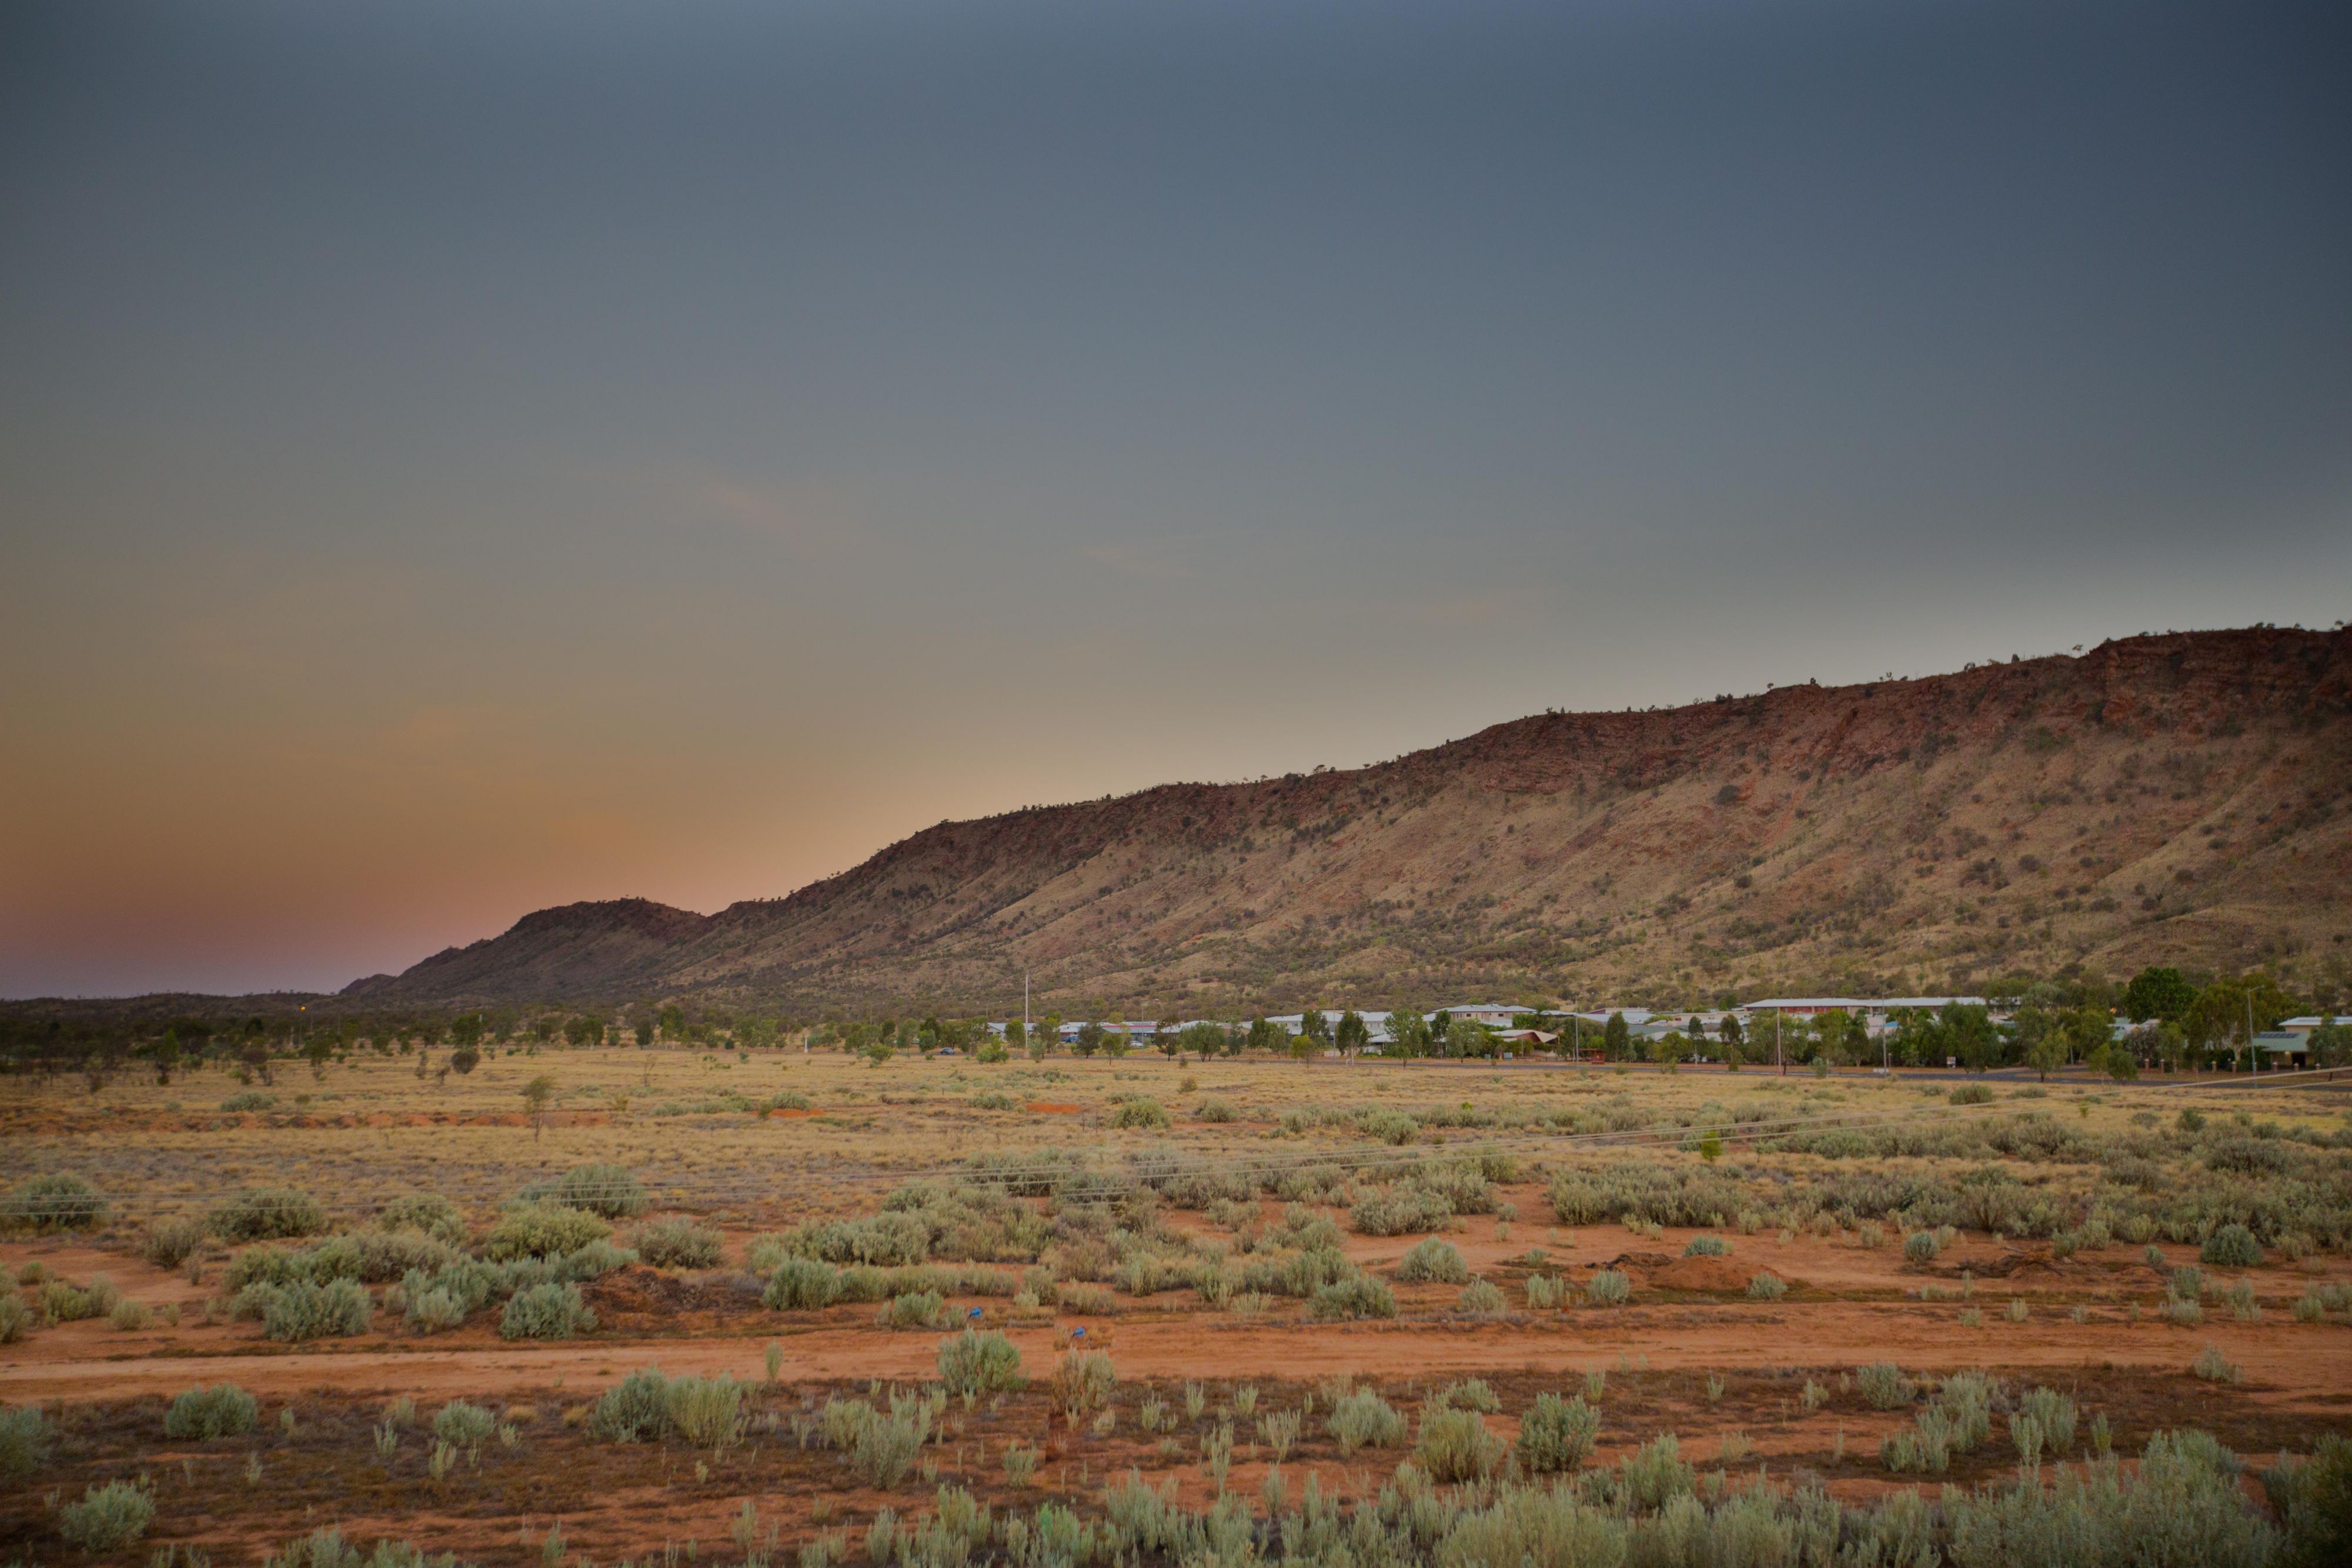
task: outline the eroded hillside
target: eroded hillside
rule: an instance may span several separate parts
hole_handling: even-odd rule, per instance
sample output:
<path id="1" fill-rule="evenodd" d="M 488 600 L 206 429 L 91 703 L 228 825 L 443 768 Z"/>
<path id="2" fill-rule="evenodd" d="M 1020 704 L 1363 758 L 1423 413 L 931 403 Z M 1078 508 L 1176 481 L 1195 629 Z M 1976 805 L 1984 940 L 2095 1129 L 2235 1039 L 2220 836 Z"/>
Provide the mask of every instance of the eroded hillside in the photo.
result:
<path id="1" fill-rule="evenodd" d="M 1376 767 L 1230 786 L 1171 785 L 1122 798 L 939 825 L 784 899 L 743 903 L 708 917 L 635 901 L 541 911 L 509 933 L 364 985 L 370 1000 L 573 999 L 696 993 L 811 1009 L 884 1002 L 1001 1012 L 1031 968 L 1041 1005 L 1193 1010 L 1309 1001 L 1437 1001 L 1472 992 L 1681 1000 L 1739 987 L 1904 989 L 2084 963 L 2116 973 L 2153 960 L 2231 968 L 2265 960 L 2341 984 L 2352 923 L 2352 636 L 2257 629 L 2128 639 L 2081 655 L 1992 665 L 1923 680 L 1784 690 L 1658 712 L 1533 716 Z"/>

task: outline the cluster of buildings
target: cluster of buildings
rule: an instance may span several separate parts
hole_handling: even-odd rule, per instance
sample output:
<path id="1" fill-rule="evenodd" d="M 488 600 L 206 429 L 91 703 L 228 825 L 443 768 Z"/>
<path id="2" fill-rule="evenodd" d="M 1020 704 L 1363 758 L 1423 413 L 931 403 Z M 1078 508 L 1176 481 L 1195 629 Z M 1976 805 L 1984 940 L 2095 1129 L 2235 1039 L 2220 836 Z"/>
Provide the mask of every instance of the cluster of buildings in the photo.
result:
<path id="1" fill-rule="evenodd" d="M 1440 1017 L 1466 1019 L 1491 1030 L 1506 1043 L 1549 1050 L 1563 1041 L 1590 1050 L 1612 1017 L 1622 1016 L 1633 1041 L 1643 1046 L 1676 1033 L 1691 1039 L 1721 1040 L 1725 1019 L 1737 1019 L 1740 1036 L 1752 1042 L 1769 1042 L 1775 1018 L 1810 1025 L 1832 1011 L 1861 1021 L 1870 1039 L 1881 1039 L 1899 1028 L 1899 1015 L 1916 1011 L 1934 1012 L 1952 1004 L 1985 1008 L 1986 998 L 1975 996 L 1917 996 L 1884 998 L 1801 997 L 1763 998 L 1727 1009 L 1686 1011 L 1633 1008 L 1555 1011 L 1526 1004 L 1481 1002 L 1454 1004 L 1423 1014 L 1425 1023 Z M 2352 1015 L 2291 1018 L 2256 1037 L 2256 1047 L 2277 1065 L 2306 1065 L 2311 1030 L 2327 1024 L 2352 1027 Z M 1105 1020 L 1100 1028 L 1139 1040 L 1180 1030 L 1194 1020 Z M 1393 1011 L 1372 1009 L 1357 1012 L 1369 1032 L 1368 1052 L 1377 1053 L 1392 1041 Z M 1307 1013 L 1266 1015 L 1267 1020 L 1293 1036 L 1304 1031 Z M 1072 1020 L 1058 1025 L 1059 1039 L 1068 1044 L 1088 1025 Z M 1345 1014 L 1339 1009 L 1319 1010 L 1328 1034 Z M 2134 1025 L 2119 1017 L 2113 1027 L 2120 1040 Z M 1991 1020 L 2005 1025 L 2010 1015 L 1995 1010 Z M 1002 1036 L 1005 1024 L 989 1026 Z"/>

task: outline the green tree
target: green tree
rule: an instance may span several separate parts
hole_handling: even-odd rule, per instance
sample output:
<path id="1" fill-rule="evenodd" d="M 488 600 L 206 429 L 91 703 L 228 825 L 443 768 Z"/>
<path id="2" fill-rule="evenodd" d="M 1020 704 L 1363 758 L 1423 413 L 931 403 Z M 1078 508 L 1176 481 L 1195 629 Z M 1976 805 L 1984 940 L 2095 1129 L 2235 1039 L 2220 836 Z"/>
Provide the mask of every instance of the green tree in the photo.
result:
<path id="1" fill-rule="evenodd" d="M 314 1034 L 304 1040 L 300 1052 L 310 1065 L 315 1081 L 323 1081 L 325 1067 L 332 1053 L 333 1044 L 331 1037 L 324 1034 Z"/>
<path id="2" fill-rule="evenodd" d="M 180 1065 L 182 1051 L 177 1030 L 168 1027 L 163 1037 L 152 1049 L 151 1055 L 156 1070 L 158 1085 L 169 1085 L 173 1071 Z"/>
<path id="3" fill-rule="evenodd" d="M 1090 1058 L 1102 1049 L 1109 1034 L 1098 1021 L 1087 1020 L 1077 1030 L 1072 1048 L 1076 1054 L 1085 1058 Z"/>
<path id="4" fill-rule="evenodd" d="M 2067 1059 L 2065 1037 L 2056 1029 L 2045 1027 L 2039 1030 L 2024 1045 L 2023 1061 L 2036 1071 L 2042 1081 L 2046 1082 L 2051 1073 L 2063 1066 Z"/>
<path id="5" fill-rule="evenodd" d="M 2330 1068 L 2352 1065 L 2352 1025 L 2327 1022 L 2312 1030 L 2307 1040 L 2308 1061 L 2313 1068 Z"/>
<path id="6" fill-rule="evenodd" d="M 1427 1055 L 1431 1042 L 1431 1027 L 1416 1009 L 1400 1009 L 1391 1011 L 1388 1020 L 1389 1043 L 1385 1048 L 1385 1053 L 1391 1056 L 1410 1059 Z"/>
<path id="7" fill-rule="evenodd" d="M 462 1049 L 478 1047 L 484 1030 L 484 1020 L 478 1013 L 468 1013 L 457 1018 L 450 1026 L 449 1038 L 454 1046 Z"/>
<path id="8" fill-rule="evenodd" d="M 657 1023 L 661 1038 L 672 1043 L 679 1042 L 685 1037 L 687 1021 L 682 1008 L 674 1003 L 661 1007 L 657 1015 Z"/>
<path id="9" fill-rule="evenodd" d="M 1003 1039 L 1008 1051 L 1020 1051 L 1025 1049 L 1027 1041 L 1026 1027 L 1022 1020 L 1013 1019 L 1007 1023 Z"/>
<path id="10" fill-rule="evenodd" d="M 2293 1001 L 2268 973 L 2256 971 L 2242 976 L 2218 979 L 2200 993 L 2180 1021 L 2193 1046 L 2205 1052 L 2252 1053 L 2252 1035 L 2272 1028 L 2296 1009 Z"/>
<path id="11" fill-rule="evenodd" d="M 1330 1023 L 1321 1009 L 1317 1008 L 1307 1008 L 1302 1012 L 1300 1033 L 1319 1046 L 1328 1046 L 1332 1041 Z"/>
<path id="12" fill-rule="evenodd" d="M 556 1092 L 556 1081 L 550 1075 L 542 1073 L 532 1078 L 524 1085 L 521 1093 L 533 1124 L 535 1140 L 543 1133 L 544 1115 Z"/>
<path id="13" fill-rule="evenodd" d="M 1213 1022 L 1200 1021 L 1189 1024 L 1171 1037 L 1175 1042 L 1179 1054 L 1189 1051 L 1204 1061 L 1225 1048 L 1228 1031 Z"/>
<path id="14" fill-rule="evenodd" d="M 1444 1039 L 1444 1052 L 1448 1057 L 1461 1059 L 1493 1056 L 1496 1043 L 1490 1031 L 1483 1025 L 1468 1018 L 1459 1018 L 1449 1020 Z"/>
<path id="15" fill-rule="evenodd" d="M 1999 1064 L 2001 1042 L 1985 1007 L 1948 1002 L 1939 1013 L 1938 1020 L 1948 1043 L 1947 1054 L 1957 1057 L 1961 1066 L 1971 1071 L 1982 1071 Z"/>
<path id="16" fill-rule="evenodd" d="M 1606 1021 L 1603 1031 L 1603 1052 L 1608 1061 L 1624 1061 L 1632 1054 L 1630 1028 L 1622 1011 L 1613 1011 Z"/>
<path id="17" fill-rule="evenodd" d="M 1370 1031 L 1364 1020 L 1352 1008 L 1343 1012 L 1337 1025 L 1334 1035 L 1335 1043 L 1344 1053 L 1354 1054 L 1370 1043 Z"/>
<path id="18" fill-rule="evenodd" d="M 2197 999 L 2198 990 L 2176 967 L 2147 967 L 2127 984 L 2121 1009 L 2126 1017 L 2137 1021 L 2179 1022 Z"/>

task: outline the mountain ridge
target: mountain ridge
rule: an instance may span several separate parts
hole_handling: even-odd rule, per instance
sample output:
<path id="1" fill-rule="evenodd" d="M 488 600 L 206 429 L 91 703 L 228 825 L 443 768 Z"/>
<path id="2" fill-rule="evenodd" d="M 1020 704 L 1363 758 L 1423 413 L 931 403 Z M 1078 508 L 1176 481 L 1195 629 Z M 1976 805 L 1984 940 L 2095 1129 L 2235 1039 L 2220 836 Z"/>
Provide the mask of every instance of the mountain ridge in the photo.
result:
<path id="1" fill-rule="evenodd" d="M 345 988 L 370 1006 L 694 998 L 808 1012 L 881 1005 L 1000 1013 L 1017 1004 L 1025 968 L 1040 1005 L 1197 1012 L 1329 999 L 1429 1002 L 1471 988 L 1557 998 L 1642 992 L 1660 1000 L 1798 981 L 1906 989 L 1997 973 L 2177 961 L 2210 968 L 2296 963 L 2318 976 L 2341 971 L 2352 830 L 2352 633 L 2261 628 L 2116 639 L 2084 653 L 1845 686 L 1795 685 L 1668 709 L 1530 715 L 1373 766 L 1235 784 L 1167 784 L 1120 796 L 935 824 L 830 878 L 706 915 L 634 898 L 536 910 L 502 933 Z"/>

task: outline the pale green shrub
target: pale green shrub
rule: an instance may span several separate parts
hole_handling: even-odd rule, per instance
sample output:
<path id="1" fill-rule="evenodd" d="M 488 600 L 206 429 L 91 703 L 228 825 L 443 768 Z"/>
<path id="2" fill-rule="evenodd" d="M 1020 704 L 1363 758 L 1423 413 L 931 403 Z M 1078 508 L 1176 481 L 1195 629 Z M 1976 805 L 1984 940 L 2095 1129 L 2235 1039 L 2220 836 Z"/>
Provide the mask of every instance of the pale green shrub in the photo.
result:
<path id="1" fill-rule="evenodd" d="M 2240 1269 L 2259 1267 L 2263 1260 L 2263 1249 L 2253 1234 L 2242 1224 L 2232 1222 L 2218 1228 L 2203 1243 L 2200 1254 L 2201 1262 L 2216 1267 Z"/>
<path id="2" fill-rule="evenodd" d="M 762 1304 L 775 1311 L 814 1310 L 828 1306 L 841 1294 L 841 1271 L 832 1264 L 811 1259 L 785 1258 L 776 1266 L 762 1294 Z"/>
<path id="3" fill-rule="evenodd" d="M 234 1384 L 225 1384 L 189 1389 L 175 1396 L 164 1416 L 164 1436 L 173 1439 L 207 1441 L 252 1430 L 257 1417 L 257 1403 L 252 1395 Z"/>
<path id="4" fill-rule="evenodd" d="M 1025 1385 L 1020 1352 L 1002 1332 L 982 1333 L 968 1328 L 960 1334 L 941 1341 L 937 1354 L 940 1383 L 950 1396 L 993 1393 L 1018 1389 Z"/>
<path id="5" fill-rule="evenodd" d="M 1751 1278 L 1747 1288 L 1747 1294 L 1749 1299 L 1762 1301 L 1778 1301 L 1785 1296 L 1789 1288 L 1785 1281 L 1769 1271 L 1759 1273 Z"/>
<path id="6" fill-rule="evenodd" d="M 1052 1386 L 1054 1406 L 1072 1416 L 1084 1416 L 1108 1406 L 1118 1383 L 1110 1356 L 1103 1351 L 1066 1350 L 1057 1366 Z"/>
<path id="7" fill-rule="evenodd" d="M 170 1217 L 152 1222 L 142 1239 L 142 1254 L 151 1264 L 167 1270 L 177 1270 L 204 1242 L 205 1229 L 201 1220 L 189 1217 Z"/>
<path id="8" fill-rule="evenodd" d="M 264 1337 L 282 1342 L 298 1343 L 322 1337 L 347 1337 L 368 1332 L 373 1309 L 366 1289 L 352 1280 L 338 1279 L 320 1286 L 302 1280 L 283 1287 L 256 1286 L 252 1290 L 267 1292 L 261 1306 Z"/>
<path id="9" fill-rule="evenodd" d="M 1342 1458 L 1360 1448 L 1391 1448 L 1403 1443 L 1407 1430 L 1405 1418 L 1370 1388 L 1357 1389 L 1337 1402 L 1326 1422 L 1327 1431 L 1337 1440 Z"/>
<path id="10" fill-rule="evenodd" d="M 493 1412 L 483 1406 L 461 1399 L 450 1401 L 436 1413 L 431 1427 L 436 1439 L 458 1449 L 476 1448 L 488 1440 L 496 1430 L 497 1420 Z"/>
<path id="11" fill-rule="evenodd" d="M 1451 1244 L 1440 1239 L 1431 1238 L 1415 1244 L 1398 1264 L 1397 1278 L 1402 1282 L 1466 1283 L 1469 1278 L 1467 1267 L 1459 1251 Z"/>
<path id="12" fill-rule="evenodd" d="M 1444 1408 L 1423 1412 L 1414 1455 L 1414 1464 L 1434 1480 L 1447 1484 L 1483 1480 L 1494 1471 L 1504 1454 L 1504 1446 L 1489 1430 L 1475 1411 Z"/>
<path id="13" fill-rule="evenodd" d="M 1856 1383 L 1866 1403 L 1875 1409 L 1892 1409 L 1909 1404 L 1913 1396 L 1912 1384 L 1901 1368 L 1894 1363 L 1879 1362 L 1858 1366 L 1855 1373 Z"/>
<path id="14" fill-rule="evenodd" d="M 718 1230 L 678 1216 L 648 1222 L 638 1228 L 629 1243 L 646 1263 L 659 1268 L 709 1269 L 720 1261 L 724 1239 Z"/>
<path id="15" fill-rule="evenodd" d="M 135 1543 L 143 1536 L 153 1517 L 152 1496 L 144 1486 L 119 1480 L 88 1488 L 83 1498 L 58 1510 L 58 1531 L 66 1542 L 89 1552 L 106 1552 Z"/>
<path id="16" fill-rule="evenodd" d="M 598 1398 L 589 1419 L 590 1433 L 601 1440 L 624 1443 L 658 1439 L 668 1431 L 667 1396 L 670 1381 L 654 1365 L 634 1371 Z"/>
<path id="17" fill-rule="evenodd" d="M 1500 1289 L 1482 1278 L 1472 1281 L 1460 1293 L 1457 1301 L 1457 1308 L 1466 1314 L 1481 1317 L 1495 1317 L 1503 1315 L 1508 1304 Z"/>
<path id="18" fill-rule="evenodd" d="M 1580 1396 L 1566 1398 L 1549 1393 L 1540 1395 L 1523 1417 L 1516 1447 L 1521 1468 L 1533 1475 L 1573 1471 L 1589 1460 L 1597 1444 L 1600 1415 Z"/>
<path id="19" fill-rule="evenodd" d="M 1318 1289 L 1309 1299 L 1309 1311 L 1314 1317 L 1325 1321 L 1395 1317 L 1397 1310 L 1394 1295 L 1385 1284 L 1367 1275 L 1341 1280 Z"/>
<path id="20" fill-rule="evenodd" d="M 504 1339 L 562 1340 L 595 1329 L 597 1321 L 593 1312 L 585 1305 L 577 1284 L 550 1281 L 522 1289 L 509 1300 L 502 1313 L 499 1332 Z"/>
<path id="21" fill-rule="evenodd" d="M 688 1375 L 671 1380 L 664 1393 L 667 1428 L 697 1448 L 719 1451 L 740 1440 L 742 1429 L 741 1402 L 746 1385 L 726 1376 L 709 1379 Z"/>
<path id="22" fill-rule="evenodd" d="M 263 1187 L 241 1191 L 210 1211 L 205 1218 L 205 1228 L 215 1236 L 233 1243 L 278 1239 L 296 1239 L 318 1234 L 328 1228 L 324 1210 L 310 1194 L 291 1187 Z"/>
<path id="23" fill-rule="evenodd" d="M 1684 1256 L 1688 1257 L 1711 1256 L 1726 1256 L 1732 1250 L 1729 1245 L 1723 1238 L 1711 1235 L 1701 1235 L 1693 1238 L 1686 1245 Z"/>
<path id="24" fill-rule="evenodd" d="M 47 1460 L 54 1436 L 54 1426 L 38 1406 L 0 1406 L 0 1479 L 19 1479 L 33 1473 Z"/>
<path id="25" fill-rule="evenodd" d="M 552 1180 L 531 1184 L 517 1194 L 519 1202 L 525 1205 L 551 1205 L 572 1208 L 615 1220 L 640 1215 L 649 1204 L 643 1184 L 625 1166 L 602 1162 L 583 1165 Z"/>
<path id="26" fill-rule="evenodd" d="M 97 1228 L 106 1221 L 110 1211 L 105 1199 L 88 1180 L 71 1174 L 55 1173 L 35 1176 L 18 1185 L 0 1205 L 0 1227 L 44 1232 Z"/>
<path id="27" fill-rule="evenodd" d="M 1595 1274 L 1586 1288 L 1586 1300 L 1591 1304 L 1598 1306 L 1619 1306 L 1629 1302 L 1632 1292 L 1632 1283 L 1629 1276 L 1620 1270 L 1601 1270 Z"/>
<path id="28" fill-rule="evenodd" d="M 518 1202 L 509 1207 L 493 1225 L 484 1241 L 483 1254 L 492 1261 L 564 1255 L 610 1237 L 611 1225 L 587 1209 L 558 1203 Z"/>

